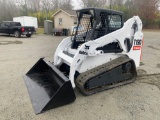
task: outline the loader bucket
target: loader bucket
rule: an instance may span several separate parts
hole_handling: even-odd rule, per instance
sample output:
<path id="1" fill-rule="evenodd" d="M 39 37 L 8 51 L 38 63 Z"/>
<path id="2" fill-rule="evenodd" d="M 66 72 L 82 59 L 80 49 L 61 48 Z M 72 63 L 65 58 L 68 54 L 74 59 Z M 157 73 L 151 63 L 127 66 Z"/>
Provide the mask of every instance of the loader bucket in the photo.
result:
<path id="1" fill-rule="evenodd" d="M 38 114 L 50 109 L 54 108 L 68 104 L 76 100 L 75 94 L 70 81 L 66 76 L 57 69 L 54 65 L 49 62 L 46 62 L 42 57 L 28 72 L 24 77 L 24 80 L 26 84 L 28 91 L 35 113 Z"/>

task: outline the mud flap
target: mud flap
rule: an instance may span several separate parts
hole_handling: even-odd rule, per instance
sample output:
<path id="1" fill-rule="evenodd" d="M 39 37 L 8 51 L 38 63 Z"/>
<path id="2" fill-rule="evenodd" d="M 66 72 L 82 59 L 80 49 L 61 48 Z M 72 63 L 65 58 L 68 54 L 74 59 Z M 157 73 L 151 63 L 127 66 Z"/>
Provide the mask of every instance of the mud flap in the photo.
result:
<path id="1" fill-rule="evenodd" d="M 68 104 L 76 100 L 75 94 L 70 81 L 68 78 L 52 64 L 50 62 L 46 62 L 42 57 L 28 72 L 24 77 L 24 80 L 26 84 L 31 101 L 35 112 L 37 114 L 41 113 L 47 110 L 61 106 Z"/>

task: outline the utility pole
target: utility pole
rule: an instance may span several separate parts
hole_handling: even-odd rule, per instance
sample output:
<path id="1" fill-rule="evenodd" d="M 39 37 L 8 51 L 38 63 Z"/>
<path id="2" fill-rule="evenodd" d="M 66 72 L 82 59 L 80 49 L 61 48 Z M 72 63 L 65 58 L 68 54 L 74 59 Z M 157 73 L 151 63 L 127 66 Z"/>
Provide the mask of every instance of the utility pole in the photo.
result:
<path id="1" fill-rule="evenodd" d="M 110 0 L 110 9 L 112 9 L 112 0 Z"/>
<path id="2" fill-rule="evenodd" d="M 48 17 L 47 10 L 45 8 L 46 19 L 47 21 Z"/>
<path id="3" fill-rule="evenodd" d="M 47 6 L 45 6 L 45 11 L 46 21 L 48 18 Z"/>
<path id="4" fill-rule="evenodd" d="M 25 11 L 26 17 L 28 14 L 27 5 L 26 0 L 25 1 Z"/>

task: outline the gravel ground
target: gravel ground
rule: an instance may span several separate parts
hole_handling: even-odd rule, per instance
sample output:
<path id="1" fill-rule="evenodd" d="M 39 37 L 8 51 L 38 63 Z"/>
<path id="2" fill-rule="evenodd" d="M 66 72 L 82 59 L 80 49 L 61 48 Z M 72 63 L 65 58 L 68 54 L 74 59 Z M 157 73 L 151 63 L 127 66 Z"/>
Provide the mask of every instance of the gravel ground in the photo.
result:
<path id="1" fill-rule="evenodd" d="M 55 37 L 47 35 L 35 35 L 31 38 L 17 38 L 5 36 L 0 36 L 0 77 L 0 120 L 60 120 L 120 120 L 152 120 L 150 119 L 159 120 L 160 118 L 160 73 L 160 56 L 159 52 L 160 40 L 160 32 L 144 32 L 145 38 L 141 65 L 138 69 L 138 76 L 137 81 L 133 83 L 128 85 L 122 86 L 90 96 L 86 97 L 81 94 L 77 89 L 75 89 L 76 97 L 77 97 L 76 101 L 71 104 L 65 106 L 50 110 L 44 113 L 37 115 L 35 115 L 25 84 L 23 80 L 23 76 L 35 63 L 39 58 L 44 57 L 48 60 L 53 61 L 53 57 L 55 50 L 57 46 L 64 37 Z"/>

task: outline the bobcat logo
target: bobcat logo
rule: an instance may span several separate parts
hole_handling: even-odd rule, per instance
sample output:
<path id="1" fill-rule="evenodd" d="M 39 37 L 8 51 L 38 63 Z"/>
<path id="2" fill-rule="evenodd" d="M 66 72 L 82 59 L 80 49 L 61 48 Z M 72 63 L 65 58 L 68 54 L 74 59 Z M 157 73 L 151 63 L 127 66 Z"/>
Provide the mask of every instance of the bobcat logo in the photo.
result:
<path id="1" fill-rule="evenodd" d="M 90 46 L 85 45 L 85 49 L 88 50 L 89 50 Z"/>

